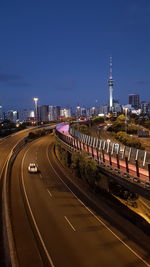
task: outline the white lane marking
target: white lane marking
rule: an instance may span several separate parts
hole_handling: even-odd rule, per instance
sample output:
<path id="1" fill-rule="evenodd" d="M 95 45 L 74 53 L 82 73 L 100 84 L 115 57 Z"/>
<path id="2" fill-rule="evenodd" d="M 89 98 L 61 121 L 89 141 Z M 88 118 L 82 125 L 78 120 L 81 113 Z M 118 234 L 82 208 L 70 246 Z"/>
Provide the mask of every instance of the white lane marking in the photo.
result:
<path id="1" fill-rule="evenodd" d="M 2 174 L 6 165 L 6 164 L 8 160 L 8 159 L 7 157 L 2 168 L 0 175 L 0 179 L 1 181 Z M 9 152 L 9 154 L 10 154 L 10 153 Z"/>
<path id="2" fill-rule="evenodd" d="M 122 244 L 126 247 L 138 258 L 147 266 L 150 267 L 149 263 L 147 262 L 138 254 L 130 247 L 117 235 L 100 219 L 79 199 L 67 185 L 62 179 L 53 167 L 48 155 L 48 148 L 47 146 L 47 150 L 46 152 L 49 163 L 51 167 L 57 176 L 62 182 L 69 190 L 82 205 L 97 219 L 102 225 L 116 237 Z"/>
<path id="3" fill-rule="evenodd" d="M 41 172 L 40 174 L 41 179 L 42 177 Z"/>
<path id="4" fill-rule="evenodd" d="M 50 196 L 51 198 L 52 196 L 51 192 L 47 189 L 47 191 Z"/>
<path id="5" fill-rule="evenodd" d="M 17 140 L 19 141 L 14 145 L 10 151 L 10 152 L 6 158 L 6 159 L 3 165 L 0 175 L 0 179 L 1 181 L 2 174 L 6 165 L 7 161 L 9 161 L 10 158 L 13 152 L 13 149 L 18 145 L 21 140 Z"/>
<path id="6" fill-rule="evenodd" d="M 4 143 L 4 142 L 8 140 L 6 139 L 4 140 L 0 140 L 0 145 Z"/>
<path id="7" fill-rule="evenodd" d="M 76 230 L 73 226 L 69 220 L 65 215 L 64 217 L 70 226 L 73 230 L 73 231 L 77 231 Z"/>
<path id="8" fill-rule="evenodd" d="M 25 158 L 30 148 L 25 152 L 23 159 L 22 158 L 21 169 L 21 178 L 23 187 L 24 193 L 28 207 L 29 210 L 33 221 L 35 227 L 40 240 L 44 250 L 51 266 L 51 267 L 55 267 L 51 258 L 45 244 L 43 240 L 40 232 L 38 227 L 34 216 L 30 205 L 29 200 L 27 196 L 27 194 L 24 181 L 23 176 L 23 166 Z"/>
<path id="9" fill-rule="evenodd" d="M 148 206 L 147 203 L 145 203 L 142 199 L 138 200 L 146 207 L 148 208 L 146 209 L 150 209 L 150 208 L 149 204 Z"/>

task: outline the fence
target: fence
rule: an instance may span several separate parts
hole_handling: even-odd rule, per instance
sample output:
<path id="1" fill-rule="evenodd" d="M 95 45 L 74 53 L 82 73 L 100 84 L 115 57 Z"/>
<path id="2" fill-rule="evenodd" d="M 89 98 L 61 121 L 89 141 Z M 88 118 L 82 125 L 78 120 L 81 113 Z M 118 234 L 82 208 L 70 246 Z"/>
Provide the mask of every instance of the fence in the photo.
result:
<path id="1" fill-rule="evenodd" d="M 103 150 L 105 154 L 110 154 L 115 157 L 118 155 L 119 159 L 125 160 L 127 158 L 129 163 L 134 164 L 137 160 L 139 167 L 140 167 L 146 170 L 148 169 L 148 164 L 150 164 L 150 152 L 142 150 L 140 150 L 135 148 L 122 145 L 112 142 L 109 140 L 100 139 L 95 137 L 89 136 L 80 132 L 76 131 L 72 128 L 70 126 L 70 134 L 79 140 L 83 143 L 94 148 L 99 150 Z"/>

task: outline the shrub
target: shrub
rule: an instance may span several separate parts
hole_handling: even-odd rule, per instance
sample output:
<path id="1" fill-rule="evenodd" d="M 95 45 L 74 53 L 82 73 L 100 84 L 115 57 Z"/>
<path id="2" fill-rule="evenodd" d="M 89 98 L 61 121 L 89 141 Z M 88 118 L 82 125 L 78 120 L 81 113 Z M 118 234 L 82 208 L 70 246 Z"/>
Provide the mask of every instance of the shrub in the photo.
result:
<path id="1" fill-rule="evenodd" d="M 100 124 L 104 123 L 104 118 L 102 117 L 94 117 L 92 120 L 92 124 Z"/>
<path id="2" fill-rule="evenodd" d="M 77 176 L 82 179 L 86 181 L 91 187 L 94 187 L 95 181 L 97 179 L 98 173 L 98 167 L 96 162 L 92 159 L 86 156 L 88 155 L 84 152 L 80 154 L 79 154 L 75 152 L 72 155 L 71 159 L 72 161 L 71 165 L 72 169 L 74 169 Z"/>
<path id="3" fill-rule="evenodd" d="M 149 129 L 150 131 L 150 120 L 146 121 L 145 121 L 143 125 L 144 125 L 144 127 Z"/>
<path id="4" fill-rule="evenodd" d="M 122 143 L 125 145 L 132 147 L 134 147 L 138 149 L 142 148 L 142 144 L 141 143 L 138 139 L 139 138 L 129 136 L 127 133 L 123 132 L 119 131 L 121 132 L 119 132 L 116 134 L 116 138 Z"/>
<path id="5" fill-rule="evenodd" d="M 34 139 L 36 135 L 35 134 L 34 132 L 29 132 L 28 137 L 30 139 Z"/>
<path id="6" fill-rule="evenodd" d="M 110 126 L 107 130 L 108 131 L 115 132 L 116 133 L 120 131 L 125 131 L 125 124 L 124 123 L 120 123 L 114 122 L 114 124 Z"/>
<path id="7" fill-rule="evenodd" d="M 29 139 L 33 139 L 46 135 L 47 131 L 44 129 L 39 129 L 41 130 L 37 130 L 30 132 L 29 131 L 28 137 Z"/>
<path id="8" fill-rule="evenodd" d="M 127 128 L 127 133 L 132 134 L 137 134 L 138 130 L 140 130 L 140 128 L 136 125 L 129 125 Z"/>

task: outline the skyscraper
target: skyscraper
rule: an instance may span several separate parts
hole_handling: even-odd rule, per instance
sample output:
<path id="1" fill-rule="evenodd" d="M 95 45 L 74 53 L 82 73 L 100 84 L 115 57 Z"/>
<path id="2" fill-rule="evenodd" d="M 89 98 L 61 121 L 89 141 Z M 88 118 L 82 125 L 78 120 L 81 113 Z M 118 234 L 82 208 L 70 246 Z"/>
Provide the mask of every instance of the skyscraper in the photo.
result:
<path id="1" fill-rule="evenodd" d="M 39 121 L 48 122 L 49 120 L 49 116 L 48 118 L 49 112 L 49 106 L 47 105 L 40 105 L 42 106 L 38 106 L 38 119 Z"/>
<path id="2" fill-rule="evenodd" d="M 71 112 L 70 108 L 61 108 L 60 111 L 60 116 L 65 117 L 66 118 L 71 117 Z"/>
<path id="3" fill-rule="evenodd" d="M 113 85 L 112 70 L 112 57 L 110 57 L 109 72 L 109 77 L 108 81 L 109 89 L 109 111 L 112 111 L 113 109 Z"/>
<path id="4" fill-rule="evenodd" d="M 59 119 L 60 115 L 60 106 L 49 106 L 49 121 L 55 121 Z"/>
<path id="5" fill-rule="evenodd" d="M 3 117 L 2 106 L 0 106 L 0 122 L 3 121 Z"/>
<path id="6" fill-rule="evenodd" d="M 140 99 L 140 96 L 137 94 L 130 94 L 129 97 L 129 104 L 133 106 L 131 107 L 135 107 L 133 108 L 137 109 L 139 108 Z"/>
<path id="7" fill-rule="evenodd" d="M 6 116 L 6 120 L 7 119 L 11 122 L 17 123 L 16 122 L 18 119 L 18 111 L 16 110 L 10 110 L 8 111 L 7 111 L 5 115 Z"/>
<path id="8" fill-rule="evenodd" d="M 35 118 L 35 116 L 34 112 L 35 114 L 34 110 L 29 110 L 23 109 L 25 110 L 19 110 L 18 113 L 18 118 L 20 122 L 26 122 L 32 120 L 32 118 Z"/>
<path id="9" fill-rule="evenodd" d="M 143 101 L 140 103 L 140 107 L 143 114 L 150 115 L 150 102 L 147 102 Z"/>

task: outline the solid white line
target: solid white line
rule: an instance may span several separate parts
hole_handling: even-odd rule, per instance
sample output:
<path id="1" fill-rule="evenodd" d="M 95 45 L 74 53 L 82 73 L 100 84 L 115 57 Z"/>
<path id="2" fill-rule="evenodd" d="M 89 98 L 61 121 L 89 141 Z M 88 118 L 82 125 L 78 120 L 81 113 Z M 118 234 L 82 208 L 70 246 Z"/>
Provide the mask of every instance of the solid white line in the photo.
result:
<path id="1" fill-rule="evenodd" d="M 66 220 L 70 226 L 73 230 L 73 231 L 77 231 L 76 230 L 73 226 L 69 220 L 66 216 L 64 216 Z"/>
<path id="2" fill-rule="evenodd" d="M 52 196 L 51 192 L 47 189 L 47 191 L 50 196 L 51 198 Z"/>
<path id="3" fill-rule="evenodd" d="M 0 180 L 2 176 L 2 174 L 3 172 L 5 167 L 8 160 L 8 158 L 9 160 L 11 156 L 14 148 L 16 147 L 21 140 L 19 140 L 13 147 L 10 151 L 10 152 L 7 157 L 4 164 L 3 165 L 2 170 L 0 174 Z"/>
<path id="4" fill-rule="evenodd" d="M 6 232 L 8 244 L 10 252 L 10 260 L 12 264 L 12 266 L 17 266 L 18 264 L 18 262 L 16 254 L 15 244 L 13 233 L 12 226 L 10 218 L 10 212 L 8 202 L 9 204 L 8 198 L 8 194 L 6 186 L 7 176 L 7 172 L 9 161 L 13 153 L 13 150 L 18 144 L 21 140 L 18 140 L 18 141 L 13 147 L 10 151 L 7 157 L 2 169 L 0 178 L 1 178 L 3 170 L 4 170 L 6 164 L 5 174 L 4 176 L 3 187 L 3 191 L 4 209 L 4 215 L 6 227 Z"/>
<path id="5" fill-rule="evenodd" d="M 33 221 L 35 227 L 40 240 L 44 250 L 51 266 L 51 267 L 55 267 L 52 260 L 50 256 L 43 240 L 41 234 L 39 230 L 34 216 L 30 205 L 29 200 L 27 196 L 27 193 L 25 187 L 23 176 L 23 166 L 25 158 L 30 148 L 29 148 L 24 155 L 23 160 L 22 158 L 21 171 L 21 176 L 22 182 L 24 193 L 28 207 L 29 210 Z"/>
<path id="6" fill-rule="evenodd" d="M 1 141 L 0 139 L 0 145 L 4 143 L 4 142 L 8 140 L 6 139 Z"/>
<path id="7" fill-rule="evenodd" d="M 115 236 L 122 244 L 126 247 L 136 256 L 147 266 L 150 267 L 149 263 L 147 262 L 138 254 L 130 247 L 118 236 L 98 217 L 84 204 L 68 186 L 62 179 L 56 171 L 52 165 L 52 163 L 50 161 L 48 154 L 48 146 L 47 148 L 47 152 L 46 152 L 49 163 L 51 167 L 57 176 L 62 182 L 69 190 L 82 205 L 97 219 L 101 224 Z"/>
<path id="8" fill-rule="evenodd" d="M 0 175 L 0 179 L 1 181 L 2 174 L 6 165 L 6 164 L 8 160 L 8 159 L 7 157 L 2 168 Z M 10 154 L 10 153 L 9 152 L 9 154 Z"/>

